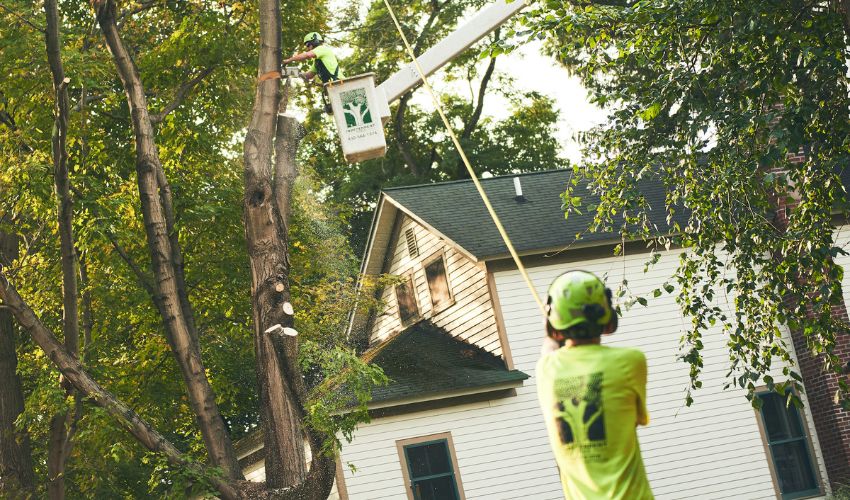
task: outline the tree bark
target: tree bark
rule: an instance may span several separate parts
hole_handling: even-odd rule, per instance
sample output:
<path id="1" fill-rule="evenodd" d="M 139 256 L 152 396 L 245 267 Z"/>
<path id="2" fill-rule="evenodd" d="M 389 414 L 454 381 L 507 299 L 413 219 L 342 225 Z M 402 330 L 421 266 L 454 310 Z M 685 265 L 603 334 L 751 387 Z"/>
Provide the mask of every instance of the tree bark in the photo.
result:
<path id="1" fill-rule="evenodd" d="M 194 331 L 182 271 L 182 261 L 174 225 L 170 191 L 162 170 L 143 86 L 136 67 L 129 55 L 118 33 L 115 16 L 115 3 L 111 0 L 101 0 L 94 3 L 98 21 L 126 92 L 135 135 L 137 177 L 147 238 L 167 338 L 180 368 L 188 393 L 191 406 L 196 416 L 211 462 L 223 470 L 225 477 L 235 479 L 242 477 L 230 437 L 218 408 L 213 390 L 208 381 L 201 358 L 197 336 Z"/>
<path id="2" fill-rule="evenodd" d="M 60 239 L 61 266 L 63 277 L 63 335 L 66 349 L 73 356 L 77 356 L 79 351 L 78 272 L 72 225 L 72 204 L 70 192 L 67 145 L 69 106 L 67 86 L 60 50 L 61 42 L 59 29 L 60 19 L 56 0 L 45 0 L 46 27 L 45 32 L 47 57 L 53 80 L 54 98 L 54 123 L 52 137 L 52 151 L 55 188 L 58 206 L 58 230 Z M 64 473 L 70 447 L 72 421 L 77 412 L 60 411 L 51 418 L 48 454 L 48 496 L 53 500 L 65 499 Z M 67 395 L 71 395 L 71 388 L 63 383 Z"/>
<path id="3" fill-rule="evenodd" d="M 295 154 L 300 136 L 297 122 L 292 118 L 278 114 L 281 99 L 279 81 L 275 79 L 258 80 L 253 111 L 244 144 L 245 230 L 252 275 L 252 299 L 254 326 L 254 338 L 265 450 L 266 488 L 262 496 L 308 500 L 326 498 L 333 483 L 334 460 L 319 452 L 320 438 L 308 432 L 313 457 L 309 473 L 305 462 L 305 434 L 301 421 L 305 414 L 306 391 L 298 363 L 297 338 L 265 332 L 275 325 L 293 327 L 293 316 L 284 312 L 283 305 L 290 300 L 288 241 L 287 231 L 292 183 L 295 178 Z M 281 23 L 279 3 L 275 0 L 260 0 L 260 47 L 258 76 L 279 70 L 281 62 Z M 276 163 L 272 169 L 272 149 L 277 151 Z"/>
<path id="4" fill-rule="evenodd" d="M 17 361 L 15 346 L 15 330 L 12 316 L 6 308 L 0 308 L 0 388 L 0 433 L 0 497 L 14 498 L 19 497 L 35 497 L 35 483 L 29 436 L 25 430 L 19 432 L 15 427 L 15 421 L 24 409 L 24 398 L 20 380 L 16 373 Z M 0 232 L 0 266 L 17 258 L 18 242 L 14 236 Z"/>
<path id="5" fill-rule="evenodd" d="M 306 471 L 303 437 L 293 379 L 287 375 L 288 353 L 297 354 L 297 340 L 290 337 L 283 341 L 288 352 L 278 356 L 271 335 L 265 334 L 266 329 L 276 324 L 291 327 L 294 319 L 283 312 L 282 306 L 289 298 L 287 236 L 282 215 L 278 207 L 289 207 L 289 201 L 286 192 L 276 193 L 272 175 L 271 159 L 280 102 L 279 80 L 268 79 L 258 83 L 253 112 L 244 143 L 245 229 L 252 274 L 252 298 L 255 348 L 265 450 L 266 481 L 269 488 L 281 488 L 301 483 L 305 479 Z M 278 70 L 281 63 L 279 4 L 273 0 L 260 0 L 260 34 L 259 75 Z"/>

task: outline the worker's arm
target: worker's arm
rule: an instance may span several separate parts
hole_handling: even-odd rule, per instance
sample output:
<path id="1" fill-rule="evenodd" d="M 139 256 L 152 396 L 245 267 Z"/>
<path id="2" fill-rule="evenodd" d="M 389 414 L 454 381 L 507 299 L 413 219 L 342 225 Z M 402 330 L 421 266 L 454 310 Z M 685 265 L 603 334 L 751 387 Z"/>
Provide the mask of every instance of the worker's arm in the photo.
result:
<path id="1" fill-rule="evenodd" d="M 315 58 L 317 57 L 313 51 L 307 51 L 305 52 L 295 54 L 291 57 L 283 60 L 283 64 L 287 64 L 291 62 L 302 61 Z"/>

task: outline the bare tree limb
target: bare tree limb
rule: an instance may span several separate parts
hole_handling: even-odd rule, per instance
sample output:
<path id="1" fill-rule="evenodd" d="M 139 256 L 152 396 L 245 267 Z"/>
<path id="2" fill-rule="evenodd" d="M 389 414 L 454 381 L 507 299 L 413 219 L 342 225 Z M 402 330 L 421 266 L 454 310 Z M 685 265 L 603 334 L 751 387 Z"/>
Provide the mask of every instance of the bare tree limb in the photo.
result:
<path id="1" fill-rule="evenodd" d="M 215 70 L 215 65 L 202 69 L 199 74 L 182 84 L 176 91 L 174 99 L 164 107 L 161 112 L 151 115 L 150 119 L 153 124 L 157 124 L 163 121 L 165 117 L 179 107 L 194 88 Z"/>
<path id="2" fill-rule="evenodd" d="M 414 157 L 410 147 L 409 141 L 403 127 L 408 103 L 412 96 L 412 92 L 407 92 L 400 98 L 393 123 L 393 130 L 399 150 L 405 162 L 408 166 L 415 177 L 419 178 L 423 178 L 423 173 Z"/>
<path id="3" fill-rule="evenodd" d="M 158 296 L 162 302 L 162 317 L 168 340 L 184 379 L 192 409 L 196 416 L 211 462 L 223 470 L 225 477 L 232 479 L 241 479 L 242 475 L 232 444 L 203 365 L 182 271 L 183 265 L 174 224 L 170 190 L 159 158 L 143 86 L 136 67 L 120 37 L 116 22 L 116 6 L 113 0 L 96 0 L 94 4 L 99 24 L 125 90 L 131 114 L 136 146 L 136 169 L 143 214 Z"/>
<path id="4" fill-rule="evenodd" d="M 54 97 L 54 123 L 52 137 L 53 174 L 58 207 L 58 230 L 60 239 L 61 266 L 63 278 L 63 332 L 65 347 L 71 356 L 77 357 L 79 350 L 79 300 L 77 258 L 72 225 L 73 209 L 70 191 L 67 145 L 69 110 L 69 100 L 67 86 L 70 80 L 66 78 L 61 57 L 60 18 L 56 0 L 44 0 L 44 8 L 46 19 L 45 41 L 48 61 L 53 81 Z M 53 500 L 63 500 L 65 496 L 65 473 L 75 421 L 75 415 L 80 411 L 79 407 L 72 413 L 64 409 L 51 418 L 48 454 L 48 495 Z M 72 388 L 63 383 L 67 396 L 73 393 Z"/>
<path id="5" fill-rule="evenodd" d="M 44 325 L 7 279 L 4 271 L 0 267 L 0 298 L 12 311 L 19 324 L 27 331 L 71 385 L 95 404 L 108 412 L 132 435 L 151 451 L 163 454 L 173 465 L 187 468 L 202 476 L 205 472 L 201 466 L 189 460 L 169 441 L 140 416 L 108 391 L 101 387 L 83 368 L 75 356 L 71 355 L 48 328 Z M 212 481 L 224 498 L 233 499 L 240 498 L 237 490 L 225 480 L 212 477 Z"/>

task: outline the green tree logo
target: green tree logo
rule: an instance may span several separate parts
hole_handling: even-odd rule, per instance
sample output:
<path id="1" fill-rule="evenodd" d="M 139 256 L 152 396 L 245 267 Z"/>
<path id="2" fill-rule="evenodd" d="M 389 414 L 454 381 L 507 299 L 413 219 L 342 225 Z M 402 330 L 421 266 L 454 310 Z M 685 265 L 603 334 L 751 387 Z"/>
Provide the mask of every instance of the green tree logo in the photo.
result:
<path id="1" fill-rule="evenodd" d="M 372 123 L 372 118 L 370 113 L 365 89 L 361 88 L 340 92 L 340 98 L 346 122 L 348 128 L 365 125 Z"/>
<path id="2" fill-rule="evenodd" d="M 593 441 L 601 441 L 605 439 L 605 433 L 601 390 L 602 388 L 603 374 L 599 372 L 587 376 L 569 377 L 557 379 L 555 383 L 555 392 L 557 403 L 557 410 L 555 415 L 558 420 L 559 434 L 563 444 L 574 444 L 580 447 Z"/>

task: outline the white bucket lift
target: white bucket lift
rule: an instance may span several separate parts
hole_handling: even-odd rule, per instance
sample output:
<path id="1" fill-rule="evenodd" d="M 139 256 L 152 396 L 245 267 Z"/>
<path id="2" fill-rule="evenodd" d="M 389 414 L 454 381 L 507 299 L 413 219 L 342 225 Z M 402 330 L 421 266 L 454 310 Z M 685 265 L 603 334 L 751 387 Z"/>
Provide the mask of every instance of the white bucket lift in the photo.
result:
<path id="1" fill-rule="evenodd" d="M 331 104 L 345 159 L 350 163 L 358 162 L 383 156 L 387 150 L 381 115 L 381 109 L 375 87 L 374 73 L 367 73 L 337 81 L 325 83 L 325 87 Z"/>
<path id="2" fill-rule="evenodd" d="M 383 126 L 390 117 L 390 104 L 422 83 L 421 75 L 412 63 L 392 75 L 379 86 L 375 86 L 374 73 L 368 73 L 325 84 L 331 103 L 345 159 L 351 163 L 384 156 L 386 148 Z M 468 22 L 425 52 L 417 60 L 425 76 L 431 75 L 460 53 L 502 24 L 526 6 L 529 0 L 497 0 L 476 13 Z"/>

